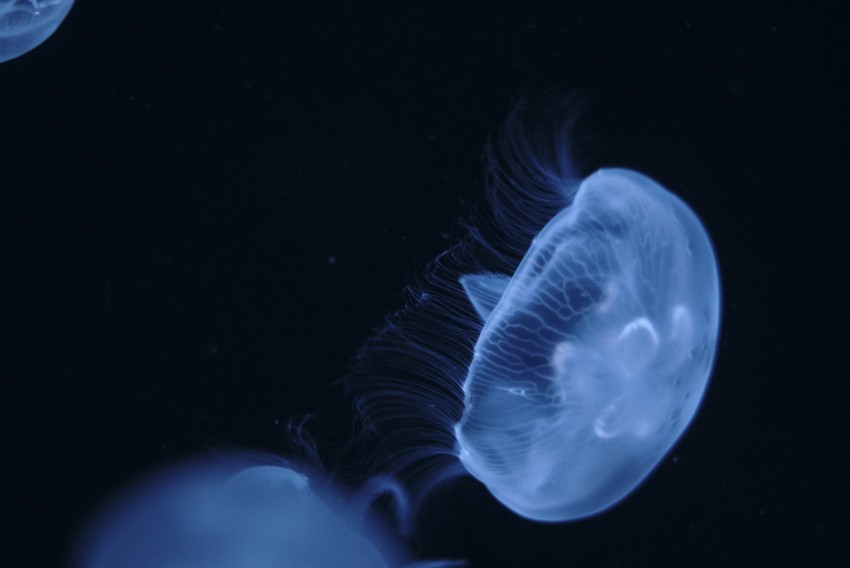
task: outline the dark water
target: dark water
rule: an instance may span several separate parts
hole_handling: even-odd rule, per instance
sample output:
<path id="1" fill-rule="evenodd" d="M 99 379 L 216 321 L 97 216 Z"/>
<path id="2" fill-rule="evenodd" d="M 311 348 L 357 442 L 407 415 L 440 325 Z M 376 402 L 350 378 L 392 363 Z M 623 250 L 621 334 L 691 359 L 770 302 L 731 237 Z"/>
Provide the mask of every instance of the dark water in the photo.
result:
<path id="1" fill-rule="evenodd" d="M 0 66 L 0 415 L 3 427 L 0 478 L 4 565 L 62 566 L 76 531 L 103 500 L 150 469 L 204 449 L 234 447 L 281 451 L 287 418 L 322 408 L 346 421 L 347 408 L 329 394 L 369 331 L 404 302 L 402 291 L 449 242 L 448 237 L 482 194 L 482 148 L 520 97 L 551 89 L 580 94 L 586 105 L 574 148 L 585 171 L 604 165 L 631 167 L 656 178 L 696 209 L 713 238 L 722 272 L 724 305 L 721 339 L 714 377 L 699 416 L 675 450 L 637 494 L 605 515 L 570 525 L 539 525 L 514 517 L 473 481 L 460 481 L 429 501 L 415 546 L 423 555 L 467 557 L 473 566 L 840 566 L 848 541 L 847 299 L 846 72 L 850 51 L 843 32 L 848 10 L 836 1 L 663 7 L 658 3 L 556 3 L 345 3 L 229 2 L 183 3 L 79 1 L 57 34 L 36 51 Z"/>

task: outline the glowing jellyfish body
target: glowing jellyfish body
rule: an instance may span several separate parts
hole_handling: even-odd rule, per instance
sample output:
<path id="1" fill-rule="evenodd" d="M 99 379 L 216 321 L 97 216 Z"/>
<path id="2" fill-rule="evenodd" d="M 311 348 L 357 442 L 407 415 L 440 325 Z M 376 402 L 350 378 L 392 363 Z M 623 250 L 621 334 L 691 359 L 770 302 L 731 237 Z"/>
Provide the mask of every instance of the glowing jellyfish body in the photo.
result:
<path id="1" fill-rule="evenodd" d="M 11 60 L 33 49 L 42 43 L 55 32 L 72 7 L 74 0 L 0 0 L 0 62 Z"/>
<path id="2" fill-rule="evenodd" d="M 521 516 L 540 521 L 563 521 L 585 517 L 610 507 L 636 489 L 680 437 L 695 414 L 710 376 L 718 332 L 720 297 L 716 260 L 707 234 L 694 213 L 684 203 L 649 178 L 627 169 L 600 170 L 582 182 L 572 203 L 552 219 L 537 236 L 512 278 L 488 274 L 462 277 L 463 286 L 484 323 L 465 382 L 463 417 L 456 427 L 459 457 L 464 466 L 500 501 Z"/>
<path id="3" fill-rule="evenodd" d="M 116 501 L 93 525 L 81 547 L 77 565 L 81 568 L 171 568 L 175 567 L 222 568 L 278 568 L 286 566 L 349 567 L 387 567 L 391 565 L 384 556 L 394 548 L 388 538 L 381 542 L 382 551 L 373 542 L 381 536 L 364 530 L 360 525 L 365 511 L 354 514 L 340 509 L 346 496 L 328 486 L 314 488 L 307 476 L 289 467 L 246 464 L 246 460 L 232 458 L 195 461 L 165 472 Z M 451 563 L 434 562 L 431 566 L 447 566 Z"/>
<path id="4" fill-rule="evenodd" d="M 611 507 L 635 489 L 669 451 L 694 417 L 709 379 L 718 337 L 720 294 L 717 265 L 709 238 L 696 216 L 684 203 L 649 178 L 627 169 L 603 169 L 577 184 L 560 135 L 553 147 L 542 145 L 540 136 L 531 136 L 514 114 L 496 150 L 490 149 L 488 188 L 498 229 L 492 242 L 478 229 L 430 267 L 428 282 L 434 286 L 393 317 L 361 351 L 355 371 L 346 380 L 359 412 L 377 445 L 372 474 L 353 498 L 288 466 L 248 463 L 240 458 L 197 462 L 163 475 L 114 504 L 94 525 L 81 550 L 79 568 L 132 567 L 367 567 L 414 566 L 395 539 L 362 523 L 377 495 L 393 495 L 400 520 L 410 517 L 437 484 L 466 471 L 484 483 L 495 497 L 523 518 L 552 522 L 579 519 Z M 461 566 L 455 560 L 415 562 L 416 567 Z M 511 275 L 482 273 L 456 277 L 492 265 Z M 464 292 L 482 321 L 472 318 Z M 404 491 L 394 479 L 404 479 L 410 491 Z M 355 444 L 357 463 L 365 456 Z"/>

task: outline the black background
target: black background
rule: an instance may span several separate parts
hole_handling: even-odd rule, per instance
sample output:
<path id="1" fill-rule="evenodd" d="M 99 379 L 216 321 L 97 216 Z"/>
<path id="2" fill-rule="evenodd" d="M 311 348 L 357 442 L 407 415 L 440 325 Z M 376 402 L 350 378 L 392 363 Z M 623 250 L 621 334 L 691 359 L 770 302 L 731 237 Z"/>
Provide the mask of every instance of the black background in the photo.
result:
<path id="1" fill-rule="evenodd" d="M 577 524 L 539 525 L 516 518 L 470 480 L 435 496 L 422 522 L 418 547 L 426 555 L 465 557 L 475 566 L 841 566 L 848 540 L 847 347 L 847 133 L 848 11 L 841 2 L 717 3 L 599 2 L 236 2 L 79 1 L 57 34 L 34 52 L 0 66 L 0 404 L 2 408 L 2 564 L 49 567 L 65 563 L 76 530 L 110 494 L 152 468 L 204 449 L 226 446 L 281 450 L 287 418 L 323 407 L 329 384 L 344 374 L 358 346 L 387 312 L 403 305 L 402 289 L 449 243 L 446 236 L 482 195 L 482 147 L 521 96 L 554 87 L 586 94 L 587 170 L 604 165 L 632 167 L 657 179 L 696 209 L 715 241 L 723 280 L 723 324 L 715 374 L 700 413 L 682 441 L 638 493 L 611 511 Z"/>

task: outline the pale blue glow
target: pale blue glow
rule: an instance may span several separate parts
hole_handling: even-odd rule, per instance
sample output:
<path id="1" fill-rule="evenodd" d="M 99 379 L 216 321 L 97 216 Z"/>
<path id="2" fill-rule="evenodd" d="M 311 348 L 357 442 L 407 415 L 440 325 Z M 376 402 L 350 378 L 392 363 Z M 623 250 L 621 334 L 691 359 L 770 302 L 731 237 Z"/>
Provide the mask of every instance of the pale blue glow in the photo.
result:
<path id="1" fill-rule="evenodd" d="M 469 472 L 485 484 L 497 499 L 521 516 L 540 521 L 566 521 L 591 515 L 614 505 L 636 488 L 650 473 L 685 430 L 697 410 L 711 372 L 718 332 L 720 299 L 716 261 L 707 233 L 694 214 L 684 203 L 649 178 L 628 169 L 604 169 L 582 181 L 573 200 L 540 231 L 511 279 L 497 273 L 463 276 L 461 283 L 484 323 L 464 386 L 464 412 L 456 428 L 459 458 Z"/>
<path id="2" fill-rule="evenodd" d="M 292 464 L 264 463 L 256 458 L 228 457 L 192 461 L 159 474 L 127 493 L 109 506 L 90 527 L 81 544 L 76 564 L 80 568 L 267 568 L 296 567 L 350 568 L 356 566 L 383 568 L 407 564 L 401 548 L 374 525 L 370 529 L 365 520 L 371 500 L 386 491 L 401 496 L 392 485 L 367 487 L 367 492 L 351 496 L 325 482 L 316 483 Z M 449 561 L 416 562 L 417 567 L 445 568 L 461 564 Z"/>
<path id="3" fill-rule="evenodd" d="M 55 32 L 72 7 L 74 0 L 0 0 L 0 62 L 11 60 L 33 49 L 42 43 Z"/>
<path id="4" fill-rule="evenodd" d="M 517 111 L 489 152 L 487 186 L 492 215 L 469 225 L 469 235 L 430 265 L 425 286 L 364 346 L 346 383 L 374 450 L 362 452 L 355 435 L 351 450 L 358 467 L 366 464 L 359 491 L 352 495 L 330 485 L 327 472 L 305 470 L 288 462 L 236 458 L 196 461 L 158 476 L 113 504 L 84 538 L 78 568 L 109 568 L 337 566 L 399 567 L 415 565 L 399 541 L 416 530 L 409 527 L 427 496 L 442 482 L 467 473 L 480 480 L 499 501 L 524 518 L 548 522 L 576 520 L 610 508 L 635 490 L 683 434 L 697 411 L 709 380 L 717 342 L 720 314 L 720 287 L 715 256 L 707 233 L 693 212 L 678 198 L 647 177 L 627 169 L 605 169 L 577 182 L 567 150 L 566 124 L 554 137 L 532 135 Z M 396 537 L 378 524 L 363 523 L 378 496 L 392 496 L 399 527 Z M 417 568 L 460 566 L 462 561 L 415 561 Z"/>

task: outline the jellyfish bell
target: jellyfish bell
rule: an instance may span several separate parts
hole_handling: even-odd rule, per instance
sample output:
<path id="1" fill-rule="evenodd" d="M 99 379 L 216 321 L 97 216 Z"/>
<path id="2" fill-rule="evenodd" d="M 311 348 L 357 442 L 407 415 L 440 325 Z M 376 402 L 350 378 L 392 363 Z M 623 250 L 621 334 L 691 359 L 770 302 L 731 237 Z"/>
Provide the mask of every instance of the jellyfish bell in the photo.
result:
<path id="1" fill-rule="evenodd" d="M 437 568 L 463 565 L 455 561 L 435 560 L 414 562 L 397 539 L 381 524 L 364 522 L 370 500 L 388 483 L 375 482 L 358 495 L 350 494 L 308 468 L 267 456 L 256 454 L 197 458 L 162 471 L 117 499 L 91 524 L 81 540 L 75 564 L 77 568 L 169 568 L 175 566 L 214 568 L 277 568 L 281 566 L 312 566 L 324 568 L 417 566 Z"/>
<path id="2" fill-rule="evenodd" d="M 74 0 L 0 0 L 0 62 L 4 62 L 15 58 L 37 47 L 49 38 L 58 28 L 73 6 Z"/>
<path id="3" fill-rule="evenodd" d="M 464 415 L 456 427 L 459 457 L 470 474 L 482 481 L 496 498 L 520 515 L 539 521 L 564 521 L 584 517 L 609 508 L 634 490 L 649 474 L 683 433 L 695 414 L 708 382 L 718 334 L 720 297 L 716 261 L 707 233 L 693 213 L 684 203 L 649 178 L 627 169 L 597 171 L 581 183 L 572 203 L 543 227 L 510 280 L 487 274 L 463 278 L 464 287 L 484 323 L 464 385 Z"/>

